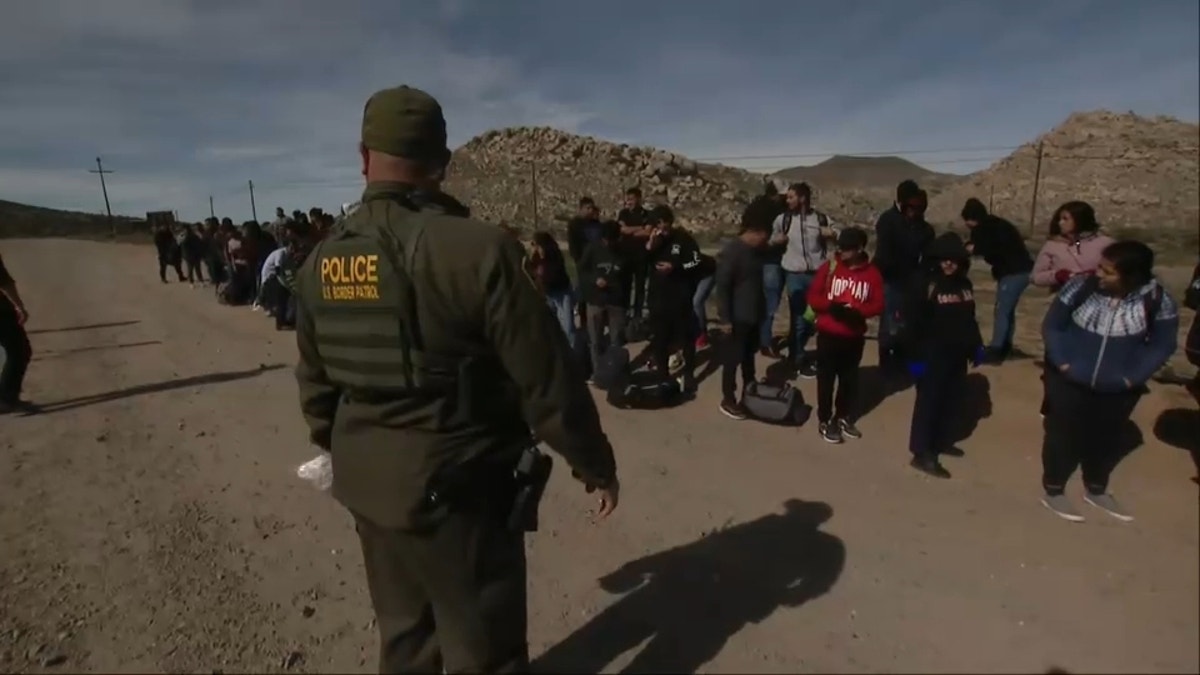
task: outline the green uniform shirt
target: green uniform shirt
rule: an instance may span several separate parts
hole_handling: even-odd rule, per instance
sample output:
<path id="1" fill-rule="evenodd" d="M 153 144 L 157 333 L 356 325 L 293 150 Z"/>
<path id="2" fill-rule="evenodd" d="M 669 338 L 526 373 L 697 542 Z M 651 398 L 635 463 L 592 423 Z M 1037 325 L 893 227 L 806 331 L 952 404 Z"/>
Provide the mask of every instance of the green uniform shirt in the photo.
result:
<path id="1" fill-rule="evenodd" d="M 357 302 L 368 309 L 373 301 L 387 302 L 393 290 L 383 264 L 370 256 L 344 256 L 328 238 L 314 249 L 296 275 L 298 365 L 296 371 L 302 409 L 315 443 L 333 453 L 334 496 L 348 508 L 386 527 L 415 528 L 427 520 L 421 507 L 433 475 L 449 466 L 473 460 L 511 462 L 530 430 L 565 458 L 586 483 L 603 484 L 615 478 L 615 461 L 590 392 L 564 335 L 524 268 L 525 248 L 498 227 L 452 214 L 439 203 L 421 204 L 416 214 L 399 201 L 412 189 L 395 183 L 369 183 L 360 206 L 337 227 L 360 232 L 397 232 L 396 223 L 419 218 L 424 230 L 410 255 L 417 327 L 424 350 L 450 356 L 483 355 L 497 364 L 496 374 L 481 383 L 489 414 L 474 420 L 462 420 L 454 395 L 418 396 L 352 391 L 329 375 L 354 355 L 328 339 L 336 320 L 325 310 L 338 302 Z M 362 344 L 377 336 L 336 336 Z M 339 263 L 345 269 L 330 276 Z M 400 313 L 387 314 L 398 321 Z"/>

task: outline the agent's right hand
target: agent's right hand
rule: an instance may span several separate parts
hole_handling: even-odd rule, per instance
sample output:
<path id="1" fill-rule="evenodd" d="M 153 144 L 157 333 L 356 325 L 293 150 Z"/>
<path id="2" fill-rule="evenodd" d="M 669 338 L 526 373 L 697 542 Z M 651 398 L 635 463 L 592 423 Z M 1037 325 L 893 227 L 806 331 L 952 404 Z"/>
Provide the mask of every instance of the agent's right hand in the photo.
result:
<path id="1" fill-rule="evenodd" d="M 596 286 L 601 289 L 606 288 L 607 284 L 606 279 L 602 278 L 596 278 Z"/>
<path id="2" fill-rule="evenodd" d="M 619 500 L 619 492 L 620 488 L 618 480 L 614 478 L 612 482 L 605 488 L 601 489 L 590 486 L 585 490 L 589 493 L 597 492 L 599 499 L 598 508 L 593 514 L 593 522 L 599 522 L 605 519 L 616 510 Z"/>

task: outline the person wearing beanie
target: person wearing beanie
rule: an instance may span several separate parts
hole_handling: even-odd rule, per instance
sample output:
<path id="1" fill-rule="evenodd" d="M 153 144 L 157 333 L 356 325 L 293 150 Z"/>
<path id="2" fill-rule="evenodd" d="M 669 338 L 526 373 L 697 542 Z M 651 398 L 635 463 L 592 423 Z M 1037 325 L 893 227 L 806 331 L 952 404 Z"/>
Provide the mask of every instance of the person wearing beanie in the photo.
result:
<path id="1" fill-rule="evenodd" d="M 910 466 L 933 477 L 949 478 L 950 474 L 939 462 L 940 455 L 962 456 L 963 451 L 953 445 L 948 433 L 963 401 L 968 364 L 980 365 L 984 358 L 983 343 L 976 317 L 973 286 L 968 276 L 970 255 L 958 234 L 948 232 L 936 237 L 925 254 L 937 267 L 912 285 L 905 315 L 905 353 L 909 356 L 908 371 L 915 381 L 917 390 L 910 430 L 909 449 L 913 456 Z"/>
<path id="2" fill-rule="evenodd" d="M 1012 353 L 1015 331 L 1016 311 L 1019 300 L 1030 282 L 1030 274 L 1033 267 L 1033 260 L 1020 233 L 1012 223 L 989 213 L 985 205 L 977 198 L 970 198 L 965 203 L 961 213 L 962 220 L 970 232 L 966 248 L 973 256 L 982 257 L 991 267 L 992 275 L 996 283 L 992 337 L 987 349 L 988 360 L 994 363 L 1002 362 Z"/>
<path id="3" fill-rule="evenodd" d="M 880 271 L 885 283 L 885 311 L 881 317 L 878 336 L 879 364 L 885 371 L 896 372 L 903 367 L 904 358 L 900 351 L 903 341 L 899 339 L 907 293 L 914 281 L 922 278 L 925 271 L 922 254 L 934 237 L 933 228 L 924 220 L 929 198 L 914 180 L 906 180 L 897 185 L 895 205 L 879 216 L 875 226 L 875 250 L 874 263 Z"/>
<path id="4" fill-rule="evenodd" d="M 831 443 L 842 443 L 844 438 L 859 439 L 862 435 L 855 424 L 859 369 L 863 354 L 868 319 L 880 315 L 884 310 L 883 279 L 866 252 L 868 237 L 866 231 L 856 228 L 847 228 L 838 234 L 836 256 L 818 268 L 815 279 L 808 292 L 808 302 L 815 314 L 818 399 L 817 412 L 819 433 L 824 440 Z"/>

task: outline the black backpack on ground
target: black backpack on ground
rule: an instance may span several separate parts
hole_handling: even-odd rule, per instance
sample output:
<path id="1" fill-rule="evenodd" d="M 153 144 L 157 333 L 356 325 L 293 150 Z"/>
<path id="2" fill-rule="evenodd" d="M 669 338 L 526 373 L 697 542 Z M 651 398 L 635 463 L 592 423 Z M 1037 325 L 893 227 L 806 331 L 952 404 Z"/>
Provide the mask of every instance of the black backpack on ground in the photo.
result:
<path id="1" fill-rule="evenodd" d="M 607 389 L 606 399 L 611 406 L 623 409 L 652 410 L 674 407 L 682 403 L 685 399 L 680 384 L 675 378 L 661 376 L 658 372 L 642 371 L 632 373 L 626 372 L 623 377 Z"/>
<path id="2" fill-rule="evenodd" d="M 647 324 L 643 317 L 632 317 L 627 322 L 624 329 L 624 340 L 626 344 L 646 341 L 650 339 L 651 333 Z"/>
<path id="3" fill-rule="evenodd" d="M 618 385 L 629 376 L 631 358 L 628 349 L 624 347 L 611 346 L 600 355 L 599 363 L 595 364 L 591 376 L 596 387 L 602 390 L 607 390 L 614 386 Z"/>
<path id="4" fill-rule="evenodd" d="M 811 414 L 811 407 L 806 404 L 801 392 L 787 383 L 778 385 L 756 382 L 751 382 L 746 385 L 743 395 L 742 404 L 753 419 L 769 423 L 801 427 L 808 419 Z"/>

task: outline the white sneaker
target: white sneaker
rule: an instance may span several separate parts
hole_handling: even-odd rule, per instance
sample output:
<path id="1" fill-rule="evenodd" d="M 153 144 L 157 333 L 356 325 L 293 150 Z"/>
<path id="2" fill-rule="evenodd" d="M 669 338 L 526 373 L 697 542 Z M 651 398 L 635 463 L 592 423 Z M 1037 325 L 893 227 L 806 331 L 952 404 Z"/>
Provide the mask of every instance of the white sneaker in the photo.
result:
<path id="1" fill-rule="evenodd" d="M 1085 493 L 1084 500 L 1087 503 L 1106 512 L 1115 518 L 1124 522 L 1130 522 L 1134 520 L 1133 516 L 1127 512 L 1111 494 L 1097 494 Z"/>

